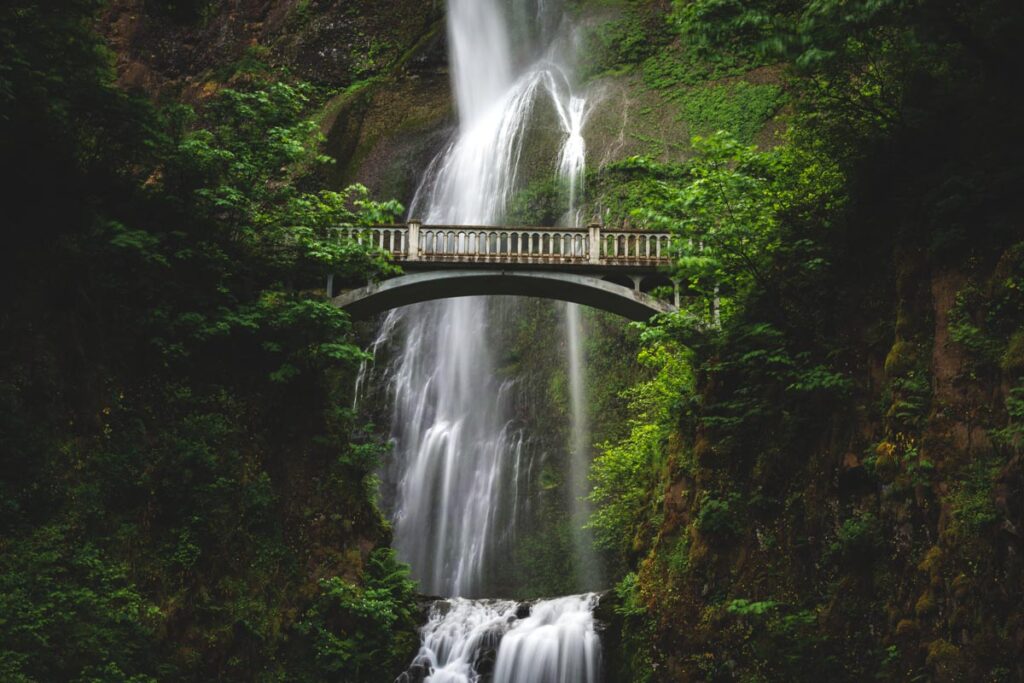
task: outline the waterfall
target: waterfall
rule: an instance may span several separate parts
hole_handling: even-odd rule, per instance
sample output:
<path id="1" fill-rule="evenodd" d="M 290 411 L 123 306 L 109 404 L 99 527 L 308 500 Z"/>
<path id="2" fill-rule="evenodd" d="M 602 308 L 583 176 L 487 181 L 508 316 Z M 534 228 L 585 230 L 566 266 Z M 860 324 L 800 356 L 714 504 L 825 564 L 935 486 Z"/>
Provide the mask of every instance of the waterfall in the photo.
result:
<path id="1" fill-rule="evenodd" d="M 438 601 L 431 607 L 427 623 L 421 631 L 421 649 L 408 671 L 399 677 L 395 683 L 575 683 L 596 683 L 600 681 L 601 648 L 593 611 L 597 603 L 597 595 L 590 593 L 527 603 L 497 600 L 471 600 L 456 598 Z"/>
<path id="2" fill-rule="evenodd" d="M 590 462 L 590 426 L 587 412 L 588 402 L 584 373 L 583 326 L 580 305 L 565 302 L 564 307 L 568 363 L 570 411 L 570 478 L 568 490 L 574 530 L 573 538 L 577 563 L 577 581 L 588 588 L 596 588 L 601 582 L 598 560 L 593 548 L 593 535 L 585 527 L 591 511 L 586 496 L 589 490 L 588 477 Z M 567 222 L 573 227 L 578 227 L 580 222 L 577 204 L 578 194 L 582 189 L 585 167 L 585 140 L 582 134 L 587 112 L 585 99 L 573 96 L 569 100 L 567 109 L 558 108 L 563 127 L 569 133 L 559 156 L 558 171 L 568 187 L 568 205 Z"/>
<path id="3" fill-rule="evenodd" d="M 496 683 L 597 683 L 600 653 L 592 612 L 597 598 L 591 594 L 541 601 L 527 605 L 504 601 L 466 599 L 487 595 L 492 568 L 506 559 L 520 509 L 525 436 L 510 414 L 514 383 L 499 381 L 488 322 L 506 312 L 504 300 L 466 297 L 395 310 L 383 326 L 401 340 L 387 373 L 388 390 L 394 404 L 391 433 L 396 449 L 391 475 L 394 480 L 394 544 L 401 559 L 409 562 L 423 592 L 454 597 L 436 603 L 422 632 L 421 650 L 410 670 L 401 680 L 437 683 L 473 683 L 492 674 Z M 459 120 L 458 133 L 427 169 L 410 206 L 410 215 L 429 224 L 499 224 L 515 189 L 527 127 L 538 99 L 545 96 L 555 111 L 564 138 L 556 166 L 569 185 L 569 216 L 573 220 L 584 164 L 585 99 L 573 96 L 568 76 L 553 57 L 554 49 L 515 58 L 506 8 L 541 24 L 552 14 L 551 1 L 508 8 L 503 0 L 448 0 L 448 27 L 452 80 Z"/>
<path id="4" fill-rule="evenodd" d="M 584 527 L 590 515 L 591 510 L 586 497 L 589 490 L 588 476 L 591 459 L 590 447 L 591 443 L 589 417 L 587 412 L 588 404 L 584 374 L 583 325 L 580 307 L 576 304 L 565 303 L 565 318 L 569 377 L 570 419 L 570 478 L 568 490 L 574 531 L 573 540 L 576 553 L 577 577 L 579 584 L 589 589 L 595 589 L 601 585 L 600 566 L 594 549 L 592 533 Z"/>
<path id="5" fill-rule="evenodd" d="M 599 674 L 600 644 L 595 628 L 593 613 L 596 600 L 593 594 L 572 596 L 539 602 L 533 606 L 528 617 L 513 622 L 501 641 L 495 668 L 494 683 L 597 683 Z"/>
<path id="6" fill-rule="evenodd" d="M 568 224 L 572 227 L 579 227 L 580 221 L 578 206 L 578 195 L 581 190 L 585 167 L 585 140 L 582 133 L 585 124 L 587 111 L 585 98 L 570 96 L 567 108 L 557 107 L 560 119 L 567 136 L 559 157 L 558 168 L 559 175 L 568 183 Z"/>
<path id="7" fill-rule="evenodd" d="M 475 597 L 486 587 L 483 574 L 490 550 L 499 545 L 500 536 L 513 525 L 523 436 L 507 418 L 511 383 L 497 381 L 488 343 L 486 310 L 478 300 L 458 299 L 402 311 L 403 340 L 389 378 L 395 403 L 392 432 L 402 471 L 398 484 L 394 542 L 403 559 L 411 564 L 424 592 Z"/>

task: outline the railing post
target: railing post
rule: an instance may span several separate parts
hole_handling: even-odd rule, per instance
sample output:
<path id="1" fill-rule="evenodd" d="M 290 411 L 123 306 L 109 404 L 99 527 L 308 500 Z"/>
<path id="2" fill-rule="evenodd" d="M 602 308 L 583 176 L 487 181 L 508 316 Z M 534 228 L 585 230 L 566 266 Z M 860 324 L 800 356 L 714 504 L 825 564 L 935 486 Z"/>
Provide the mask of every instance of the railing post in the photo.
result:
<path id="1" fill-rule="evenodd" d="M 600 251 L 601 229 L 600 224 L 592 223 L 588 225 L 589 241 L 589 263 L 599 263 L 600 259 Z"/>
<path id="2" fill-rule="evenodd" d="M 407 254 L 406 259 L 409 261 L 415 261 L 419 260 L 419 230 L 422 223 L 416 219 L 410 219 L 408 224 Z"/>

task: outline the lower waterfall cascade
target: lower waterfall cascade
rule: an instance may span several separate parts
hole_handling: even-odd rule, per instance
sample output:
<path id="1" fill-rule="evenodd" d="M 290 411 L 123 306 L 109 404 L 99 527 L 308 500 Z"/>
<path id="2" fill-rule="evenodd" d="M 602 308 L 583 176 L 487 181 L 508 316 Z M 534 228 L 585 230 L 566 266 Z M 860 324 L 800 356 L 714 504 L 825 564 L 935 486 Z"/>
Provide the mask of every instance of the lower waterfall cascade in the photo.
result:
<path id="1" fill-rule="evenodd" d="M 409 670 L 399 677 L 395 683 L 579 683 L 599 683 L 601 668 L 601 648 L 593 612 L 599 597 L 592 593 L 524 603 L 500 600 L 473 600 L 454 598 L 436 601 L 430 609 L 428 623 L 423 627 L 421 648 Z"/>

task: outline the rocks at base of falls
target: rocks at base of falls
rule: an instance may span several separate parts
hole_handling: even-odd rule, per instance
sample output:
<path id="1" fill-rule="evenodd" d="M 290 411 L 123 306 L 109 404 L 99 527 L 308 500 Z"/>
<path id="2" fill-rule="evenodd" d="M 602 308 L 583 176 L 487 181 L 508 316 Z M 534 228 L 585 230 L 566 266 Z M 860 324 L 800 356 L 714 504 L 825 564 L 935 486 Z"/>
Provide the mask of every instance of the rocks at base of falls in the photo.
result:
<path id="1" fill-rule="evenodd" d="M 517 603 L 510 605 L 509 601 L 495 600 L 475 600 L 477 604 L 493 607 L 504 612 L 504 618 L 498 619 L 472 635 L 473 649 L 471 659 L 467 662 L 473 683 L 492 683 L 499 645 L 502 638 L 514 622 L 529 615 L 531 603 Z M 421 683 L 434 674 L 437 656 L 447 657 L 449 653 L 441 653 L 422 648 L 407 671 L 401 674 L 394 683 Z M 456 610 L 460 600 L 433 596 L 419 595 L 417 601 L 422 617 L 422 621 L 428 624 L 432 621 L 443 620 Z M 446 645 L 451 648 L 452 643 Z"/>
<path id="2" fill-rule="evenodd" d="M 428 675 L 430 675 L 431 671 L 428 665 L 421 663 L 413 663 L 407 671 L 402 673 L 396 680 L 395 683 L 423 683 Z"/>

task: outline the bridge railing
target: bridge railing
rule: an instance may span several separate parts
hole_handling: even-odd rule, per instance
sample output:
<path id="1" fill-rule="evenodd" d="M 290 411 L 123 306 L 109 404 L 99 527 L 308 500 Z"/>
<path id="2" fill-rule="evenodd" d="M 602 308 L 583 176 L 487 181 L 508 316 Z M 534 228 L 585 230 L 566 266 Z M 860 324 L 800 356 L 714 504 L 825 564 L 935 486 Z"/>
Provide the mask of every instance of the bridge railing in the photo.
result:
<path id="1" fill-rule="evenodd" d="M 375 226 L 366 228 L 344 227 L 335 229 L 339 234 L 391 253 L 400 261 L 531 263 L 537 262 L 622 265 L 661 265 L 669 262 L 670 233 L 628 229 L 606 230 L 599 225 L 591 225 L 586 228 L 572 228 L 424 225 L 415 220 L 406 225 Z"/>
<path id="2" fill-rule="evenodd" d="M 360 244 L 365 244 L 391 253 L 398 257 L 407 255 L 409 246 L 408 241 L 409 232 L 407 226 L 401 225 L 392 225 L 390 226 L 360 227 L 344 227 L 334 228 L 333 231 L 340 236 L 349 238 Z"/>
<path id="3" fill-rule="evenodd" d="M 419 230 L 419 247 L 421 260 L 468 260 L 477 259 L 486 260 L 547 259 L 586 262 L 589 258 L 589 242 L 587 230 L 559 229 L 478 227 L 468 226 L 422 226 Z"/>
<path id="4" fill-rule="evenodd" d="M 606 231 L 598 229 L 598 238 L 600 242 L 599 256 L 603 259 L 613 260 L 618 259 L 667 261 L 669 257 L 669 247 L 671 240 L 671 235 L 667 233 L 632 230 L 618 230 Z"/>

